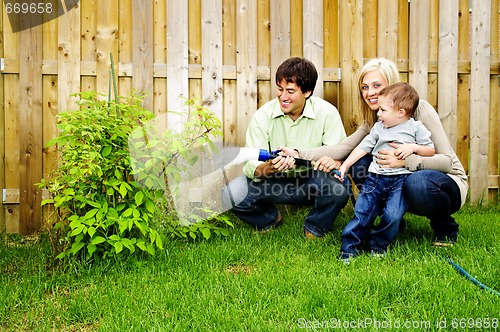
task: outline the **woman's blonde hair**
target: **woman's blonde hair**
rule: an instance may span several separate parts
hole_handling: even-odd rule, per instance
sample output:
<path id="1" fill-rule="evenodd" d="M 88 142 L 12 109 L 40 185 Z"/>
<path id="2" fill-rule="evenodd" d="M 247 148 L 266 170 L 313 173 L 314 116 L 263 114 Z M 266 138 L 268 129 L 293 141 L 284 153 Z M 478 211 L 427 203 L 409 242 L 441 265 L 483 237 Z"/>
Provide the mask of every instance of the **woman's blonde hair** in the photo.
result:
<path id="1" fill-rule="evenodd" d="M 361 87 L 362 81 L 366 74 L 375 70 L 378 70 L 386 81 L 387 85 L 391 85 L 400 81 L 399 72 L 397 68 L 395 63 L 388 59 L 384 58 L 374 58 L 365 63 L 360 72 L 358 80 L 358 87 L 363 107 L 363 120 L 368 123 L 371 127 L 377 120 L 377 116 L 375 112 L 367 105 L 363 98 Z"/>

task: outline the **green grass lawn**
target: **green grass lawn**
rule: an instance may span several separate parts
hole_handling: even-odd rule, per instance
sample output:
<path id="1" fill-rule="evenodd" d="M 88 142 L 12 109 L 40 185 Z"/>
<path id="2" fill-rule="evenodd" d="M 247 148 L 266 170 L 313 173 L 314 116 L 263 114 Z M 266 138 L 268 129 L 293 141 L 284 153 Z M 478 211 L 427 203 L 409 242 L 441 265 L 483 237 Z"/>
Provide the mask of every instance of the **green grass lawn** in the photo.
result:
<path id="1" fill-rule="evenodd" d="M 11 331 L 296 331 L 304 330 L 419 331 L 500 330 L 500 296 L 486 291 L 464 277 L 441 256 L 448 257 L 488 287 L 500 292 L 500 206 L 478 209 L 466 207 L 455 215 L 460 225 L 459 242 L 452 248 L 435 248 L 431 246 L 432 235 L 427 219 L 407 214 L 408 227 L 385 258 L 358 257 L 349 266 L 338 260 L 340 231 L 352 215 L 352 207 L 348 206 L 337 220 L 333 232 L 322 240 L 306 241 L 303 236 L 302 223 L 307 210 L 301 210 L 295 215 L 287 215 L 283 226 L 267 234 L 256 234 L 247 225 L 235 220 L 235 227 L 229 237 L 193 243 L 173 241 L 166 244 L 166 250 L 154 257 L 132 258 L 119 261 L 110 260 L 92 264 L 73 263 L 62 269 L 51 269 L 51 252 L 48 244 L 36 243 L 18 237 L 0 246 L 0 330 Z"/>

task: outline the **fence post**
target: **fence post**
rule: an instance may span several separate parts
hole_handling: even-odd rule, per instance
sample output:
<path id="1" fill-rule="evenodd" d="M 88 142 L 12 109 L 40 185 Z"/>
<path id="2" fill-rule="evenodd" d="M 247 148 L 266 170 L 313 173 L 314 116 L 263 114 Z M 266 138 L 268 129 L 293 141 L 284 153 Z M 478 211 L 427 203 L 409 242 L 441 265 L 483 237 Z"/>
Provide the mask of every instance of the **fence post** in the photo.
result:
<path id="1" fill-rule="evenodd" d="M 428 82 L 428 55 L 429 43 L 428 39 L 429 31 L 429 0 L 422 0 L 418 1 L 410 1 L 409 46 L 409 82 L 417 91 L 420 97 L 427 100 Z"/>
<path id="2" fill-rule="evenodd" d="M 0 189 L 2 192 L 2 200 L 0 212 L 0 245 L 2 245 L 3 240 L 6 234 L 6 223 L 4 205 L 5 181 L 5 136 L 4 132 L 5 124 L 4 89 L 4 74 L 3 76 L 4 58 L 3 25 L 3 13 L 0 17 L 0 34 L 3 38 L 0 38 L 0 57 L 1 61 L 0 76 L 0 161 L 1 165 L 0 170 Z"/>
<path id="3" fill-rule="evenodd" d="M 441 0 L 439 10 L 439 48 L 438 71 L 439 76 L 438 97 L 438 109 L 441 121 L 445 131 L 450 141 L 452 147 L 456 152 L 457 130 L 457 104 L 458 88 L 457 84 L 458 78 L 458 2 L 455 0 Z"/>
<path id="4" fill-rule="evenodd" d="M 19 81 L 20 96 L 19 111 L 19 133 L 20 143 L 19 147 L 20 165 L 20 185 L 19 189 L 20 205 L 20 218 L 19 225 L 21 234 L 31 234 L 39 230 L 41 223 L 41 191 L 36 185 L 43 178 L 43 157 L 42 152 L 43 130 L 42 124 L 43 114 L 42 102 L 43 98 L 42 79 L 42 26 L 39 25 L 19 32 L 21 42 L 19 46 L 20 58 Z M 29 16 L 21 16 L 21 20 L 32 18 Z"/>
<path id="5" fill-rule="evenodd" d="M 470 200 L 472 204 L 486 203 L 488 196 L 488 144 L 489 112 L 485 114 L 485 110 L 489 110 L 490 92 L 490 17 L 491 0 L 472 0 L 472 6 L 471 29 L 471 77 L 470 100 Z"/>
<path id="6" fill-rule="evenodd" d="M 363 65 L 363 0 L 354 0 L 352 1 L 340 1 L 340 23 L 339 29 L 348 33 L 341 33 L 340 41 L 341 77 L 340 100 L 339 98 L 340 112 L 343 114 L 351 114 L 350 118 L 344 120 L 344 126 L 348 134 L 352 133 L 362 121 L 362 110 L 358 96 L 359 93 L 355 83 L 359 71 Z"/>

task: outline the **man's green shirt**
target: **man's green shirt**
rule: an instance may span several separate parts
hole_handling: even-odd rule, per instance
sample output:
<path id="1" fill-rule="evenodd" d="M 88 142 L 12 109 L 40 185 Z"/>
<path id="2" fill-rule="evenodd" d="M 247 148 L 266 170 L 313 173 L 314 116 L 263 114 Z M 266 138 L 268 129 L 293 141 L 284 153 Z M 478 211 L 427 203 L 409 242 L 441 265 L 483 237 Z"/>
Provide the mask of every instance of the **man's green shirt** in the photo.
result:
<path id="1" fill-rule="evenodd" d="M 323 99 L 318 97 L 312 96 L 306 102 L 303 113 L 299 118 L 294 121 L 288 116 L 281 111 L 278 97 L 265 104 L 257 110 L 252 119 L 247 130 L 246 137 L 246 147 L 250 148 L 269 149 L 274 150 L 279 146 L 283 146 L 300 149 L 308 149 L 318 147 L 325 145 L 333 145 L 339 143 L 347 137 L 338 111 L 335 106 Z M 247 177 L 254 179 L 255 169 L 263 162 L 257 161 L 248 161 L 245 165 L 243 170 Z"/>

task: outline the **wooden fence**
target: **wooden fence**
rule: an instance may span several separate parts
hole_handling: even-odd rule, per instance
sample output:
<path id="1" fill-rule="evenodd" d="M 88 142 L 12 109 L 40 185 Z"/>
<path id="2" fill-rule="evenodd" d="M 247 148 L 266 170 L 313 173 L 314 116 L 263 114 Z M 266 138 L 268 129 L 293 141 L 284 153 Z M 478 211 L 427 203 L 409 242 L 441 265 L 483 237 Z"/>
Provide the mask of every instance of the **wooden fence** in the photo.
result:
<path id="1" fill-rule="evenodd" d="M 470 177 L 470 199 L 474 204 L 495 196 L 499 186 L 499 9 L 498 0 L 225 0 L 89 0 L 73 1 L 74 8 L 65 8 L 64 15 L 16 33 L 12 27 L 27 18 L 8 16 L 6 9 L 7 0 L 2 0 L 0 20 L 0 55 L 2 59 L 0 81 L 0 186 L 3 190 L 1 222 L 8 232 L 31 233 L 40 228 L 42 217 L 41 201 L 44 193 L 34 185 L 54 167 L 55 149 L 43 147 L 47 141 L 56 135 L 55 117 L 58 112 L 76 109 L 71 93 L 90 90 L 108 94 L 111 53 L 115 63 L 119 94 L 125 96 L 135 89 L 147 91 L 144 106 L 156 114 L 183 108 L 181 96 L 199 99 L 223 120 L 224 142 L 243 145 L 246 127 L 254 111 L 274 95 L 273 76 L 278 65 L 289 56 L 303 56 L 313 61 L 319 70 L 319 81 L 315 94 L 323 97 L 338 107 L 348 134 L 360 123 L 361 111 L 355 82 L 360 68 L 368 58 L 383 56 L 395 61 L 404 79 L 416 87 L 420 95 L 437 109 L 451 141 Z M 68 1 L 54 0 L 55 7 L 67 5 Z"/>

